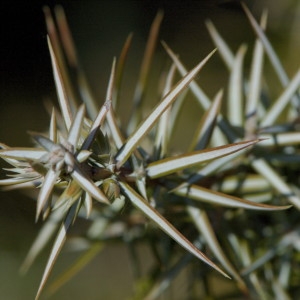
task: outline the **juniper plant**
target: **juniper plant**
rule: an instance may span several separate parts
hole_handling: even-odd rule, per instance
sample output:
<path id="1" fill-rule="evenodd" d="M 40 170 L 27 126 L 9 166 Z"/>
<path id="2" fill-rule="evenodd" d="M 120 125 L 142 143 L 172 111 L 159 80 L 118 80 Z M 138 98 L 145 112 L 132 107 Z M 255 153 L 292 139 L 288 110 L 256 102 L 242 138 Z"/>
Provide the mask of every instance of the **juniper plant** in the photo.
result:
<path id="1" fill-rule="evenodd" d="M 55 8 L 56 25 L 49 8 L 45 8 L 49 47 L 60 110 L 52 108 L 49 130 L 45 133 L 30 133 L 35 143 L 32 148 L 14 148 L 1 144 L 0 157 L 11 165 L 9 178 L 0 181 L 4 190 L 29 188 L 38 190 L 36 220 L 42 218 L 45 223 L 25 259 L 22 270 L 26 271 L 51 238 L 56 236 L 36 297 L 39 297 L 59 253 L 67 239 L 67 232 L 78 217 L 87 217 L 91 224 L 84 237 L 73 238 L 74 251 L 83 239 L 85 243 L 83 256 L 49 288 L 52 292 L 59 287 L 102 249 L 102 244 L 116 239 L 134 241 L 148 240 L 156 260 L 152 273 L 145 278 L 138 278 L 135 299 L 155 299 L 167 289 L 180 270 L 190 268 L 195 272 L 189 286 L 202 283 L 208 296 L 214 296 L 206 281 L 216 272 L 233 279 L 237 287 L 234 293 L 255 298 L 267 299 L 279 293 L 287 299 L 297 288 L 298 269 L 290 267 L 299 259 L 293 252 L 299 250 L 299 226 L 296 215 L 300 205 L 299 180 L 295 178 L 296 167 L 289 162 L 299 161 L 299 146 L 300 136 L 297 131 L 299 112 L 299 72 L 290 81 L 264 32 L 267 17 L 265 12 L 259 25 L 245 6 L 243 7 L 257 36 L 249 79 L 243 73 L 243 61 L 247 48 L 242 45 L 235 56 L 210 20 L 206 22 L 209 32 L 230 73 L 227 100 L 228 113 L 224 115 L 220 111 L 223 95 L 222 89 L 212 101 L 196 82 L 195 77 L 217 50 L 214 50 L 191 70 L 187 71 L 183 64 L 164 41 L 163 45 L 173 62 L 164 81 L 164 88 L 158 103 L 146 118 L 142 120 L 141 105 L 163 13 L 158 13 L 152 25 L 133 101 L 132 117 L 126 129 L 116 114 L 125 62 L 131 44 L 131 35 L 126 41 L 119 58 L 113 60 L 106 98 L 102 103 L 93 98 L 77 56 L 62 7 Z M 186 153 L 175 155 L 170 149 L 172 135 L 187 89 L 190 89 L 204 111 Z M 274 102 L 261 94 L 265 91 L 262 82 L 264 52 L 266 53 L 283 87 L 283 93 Z M 177 70 L 182 77 L 178 82 L 174 83 Z M 134 213 L 147 218 L 139 217 L 139 222 L 134 221 Z M 202 264 L 190 264 L 196 259 L 202 260 Z M 150 222 L 155 225 L 140 229 Z M 208 248 L 212 259 L 205 256 Z M 161 242 L 169 245 L 162 250 Z M 159 234 L 155 226 L 165 233 Z M 187 251 L 182 252 L 178 244 Z M 285 107 L 288 113 L 281 113 Z"/>

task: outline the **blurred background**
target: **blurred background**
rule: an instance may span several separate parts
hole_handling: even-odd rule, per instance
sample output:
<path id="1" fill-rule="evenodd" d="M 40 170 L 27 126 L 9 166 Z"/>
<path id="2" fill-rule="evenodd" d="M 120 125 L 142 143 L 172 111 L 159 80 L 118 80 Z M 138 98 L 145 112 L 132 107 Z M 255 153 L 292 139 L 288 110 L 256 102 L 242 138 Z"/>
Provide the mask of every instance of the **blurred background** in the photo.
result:
<path id="1" fill-rule="evenodd" d="M 237 1 L 215 0 L 193 1 L 116 1 L 103 1 L 64 0 L 55 2 L 63 6 L 71 29 L 81 63 L 88 78 L 93 93 L 101 104 L 104 98 L 113 56 L 118 56 L 128 33 L 133 32 L 133 41 L 126 68 L 122 112 L 126 118 L 126 106 L 129 111 L 141 60 L 149 29 L 158 10 L 163 8 L 164 18 L 161 28 L 160 39 L 166 41 L 186 65 L 190 69 L 214 48 L 205 25 L 205 20 L 210 18 L 235 53 L 241 43 L 253 44 L 255 35 Z M 49 119 L 43 103 L 49 99 L 56 101 L 56 95 L 47 45 L 46 30 L 42 8 L 47 4 L 51 9 L 55 5 L 54 1 L 44 1 L 1 1 L 0 8 L 1 35 L 0 78 L 0 141 L 11 146 L 30 146 L 31 142 L 26 130 L 41 132 L 47 128 Z M 19 275 L 18 270 L 41 225 L 34 223 L 35 205 L 34 200 L 17 193 L 0 192 L 0 298 L 10 300 L 33 299 L 38 287 L 50 248 L 45 251 L 45 255 L 37 260 L 33 267 L 24 278 Z M 132 293 L 132 277 L 126 247 L 111 246 L 105 250 L 75 278 L 50 299 L 127 299 Z M 267 34 L 283 62 L 289 76 L 293 75 L 299 66 L 300 30 L 300 1 L 284 0 L 245 1 L 256 18 L 259 18 L 263 9 L 267 8 L 269 12 Z M 198 80 L 207 94 L 212 96 L 227 83 L 227 71 L 216 54 L 199 76 Z M 169 59 L 159 43 L 153 66 L 153 77 L 161 71 Z M 52 278 L 66 267 L 73 259 L 70 255 L 62 253 L 54 269 Z M 5 173 L 0 172 L 2 179 Z"/>

